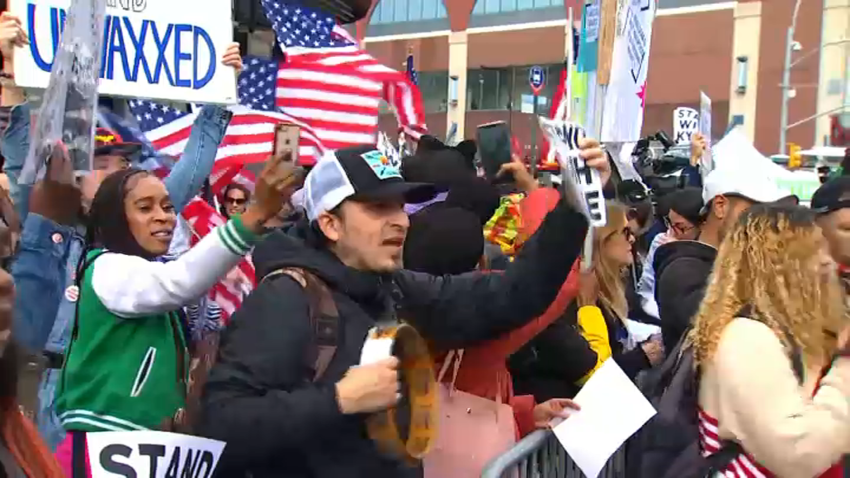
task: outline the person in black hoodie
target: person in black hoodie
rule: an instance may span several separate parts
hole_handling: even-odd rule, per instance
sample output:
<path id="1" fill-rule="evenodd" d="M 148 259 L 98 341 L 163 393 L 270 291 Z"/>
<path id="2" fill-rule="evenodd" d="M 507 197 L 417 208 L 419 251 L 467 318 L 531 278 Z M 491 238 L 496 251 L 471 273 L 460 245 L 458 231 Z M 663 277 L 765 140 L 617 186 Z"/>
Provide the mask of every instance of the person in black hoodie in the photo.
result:
<path id="1" fill-rule="evenodd" d="M 662 245 L 656 250 L 653 263 L 656 279 L 655 296 L 658 307 L 665 350 L 673 350 L 690 326 L 692 318 L 696 313 L 702 300 L 720 243 L 741 213 L 754 204 L 777 201 L 789 195 L 779 189 L 772 178 L 732 168 L 713 170 L 707 177 L 703 186 L 704 220 L 697 240 L 680 240 Z"/>
<path id="2" fill-rule="evenodd" d="M 545 311 L 557 294 L 581 249 L 588 227 L 585 216 L 562 200 L 504 274 L 477 274 L 437 277 L 401 270 L 402 250 L 409 222 L 403 208 L 405 202 L 423 203 L 436 192 L 429 185 L 405 183 L 394 163 L 370 145 L 336 151 L 321 159 L 306 179 L 302 201 L 308 218 L 287 230 L 272 232 L 253 254 L 260 283 L 239 309 L 222 337 L 218 360 L 210 373 L 203 397 L 203 413 L 198 427 L 202 435 L 227 442 L 217 476 L 265 478 L 396 478 L 421 477 L 421 468 L 382 452 L 367 434 L 365 417 L 393 406 L 399 401 L 398 361 L 393 358 L 358 367 L 366 333 L 377 324 L 404 318 L 436 349 L 459 349 L 494 337 L 521 326 Z M 316 351 L 306 291 L 296 278 L 283 273 L 268 281 L 262 278 L 282 268 L 300 268 L 319 278 L 330 289 L 340 318 L 335 354 L 320 378 L 313 382 Z M 604 178 L 611 173 L 596 140 L 584 140 L 581 154 L 591 167 L 600 169 Z"/>

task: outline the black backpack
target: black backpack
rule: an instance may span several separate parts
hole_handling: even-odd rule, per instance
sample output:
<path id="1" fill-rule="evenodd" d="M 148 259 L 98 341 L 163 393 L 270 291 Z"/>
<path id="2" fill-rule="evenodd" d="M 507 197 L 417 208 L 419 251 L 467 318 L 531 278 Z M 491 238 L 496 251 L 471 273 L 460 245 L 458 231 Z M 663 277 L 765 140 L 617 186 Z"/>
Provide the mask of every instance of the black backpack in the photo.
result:
<path id="1" fill-rule="evenodd" d="M 715 472 L 725 469 L 743 450 L 739 443 L 724 440 L 719 451 L 707 458 L 701 455 L 698 414 L 699 375 L 695 367 L 692 347 L 686 343 L 687 333 L 658 369 L 650 371 L 639 383 L 640 389 L 658 412 L 629 443 L 630 478 L 704 478 Z M 799 348 L 793 340 L 788 340 L 792 344 L 791 359 L 798 381 L 803 381 L 804 369 Z M 736 315 L 742 317 L 754 317 L 746 308 Z"/>

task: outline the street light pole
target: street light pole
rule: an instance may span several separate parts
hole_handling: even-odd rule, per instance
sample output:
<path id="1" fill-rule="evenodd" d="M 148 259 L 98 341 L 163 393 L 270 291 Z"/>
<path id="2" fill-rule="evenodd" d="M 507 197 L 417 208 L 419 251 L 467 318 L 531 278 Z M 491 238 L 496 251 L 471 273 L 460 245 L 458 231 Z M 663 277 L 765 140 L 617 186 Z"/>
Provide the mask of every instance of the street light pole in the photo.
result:
<path id="1" fill-rule="evenodd" d="M 797 16 L 800 8 L 801 0 L 796 0 L 792 18 L 791 24 L 787 31 L 785 57 L 781 90 L 782 94 L 780 128 L 779 153 L 785 155 L 786 149 L 786 139 L 788 119 L 788 106 L 790 86 L 790 75 L 792 64 L 792 53 L 794 45 L 794 35 L 796 26 Z"/>

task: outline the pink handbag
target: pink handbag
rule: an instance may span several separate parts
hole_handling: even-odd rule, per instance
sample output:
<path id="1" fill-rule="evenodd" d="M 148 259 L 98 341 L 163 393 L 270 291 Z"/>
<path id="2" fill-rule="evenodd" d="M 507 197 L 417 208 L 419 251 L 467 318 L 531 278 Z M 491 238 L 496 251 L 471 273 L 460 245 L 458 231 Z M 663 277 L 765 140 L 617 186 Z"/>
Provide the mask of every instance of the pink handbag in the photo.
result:
<path id="1" fill-rule="evenodd" d="M 463 349 L 456 351 L 450 351 L 445 360 L 437 377 L 439 398 L 437 437 L 431 450 L 423 461 L 425 478 L 478 478 L 487 464 L 493 459 L 509 450 L 516 442 L 516 428 L 514 416 L 511 406 L 502 402 L 502 397 L 498 396 L 496 401 L 470 394 L 455 389 L 455 382 L 463 357 Z M 454 364 L 451 383 L 447 385 L 441 382 L 450 364 Z"/>

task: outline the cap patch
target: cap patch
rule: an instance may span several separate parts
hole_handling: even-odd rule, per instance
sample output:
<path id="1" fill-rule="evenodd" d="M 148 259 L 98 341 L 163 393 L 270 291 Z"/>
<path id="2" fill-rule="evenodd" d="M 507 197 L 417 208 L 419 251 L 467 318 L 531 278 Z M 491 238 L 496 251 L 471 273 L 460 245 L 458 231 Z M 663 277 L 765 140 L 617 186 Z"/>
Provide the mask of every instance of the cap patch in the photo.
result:
<path id="1" fill-rule="evenodd" d="M 399 160 L 394 160 L 381 152 L 376 150 L 361 154 L 361 156 L 367 163 L 380 180 L 384 180 L 392 178 L 402 178 L 399 167 Z"/>

